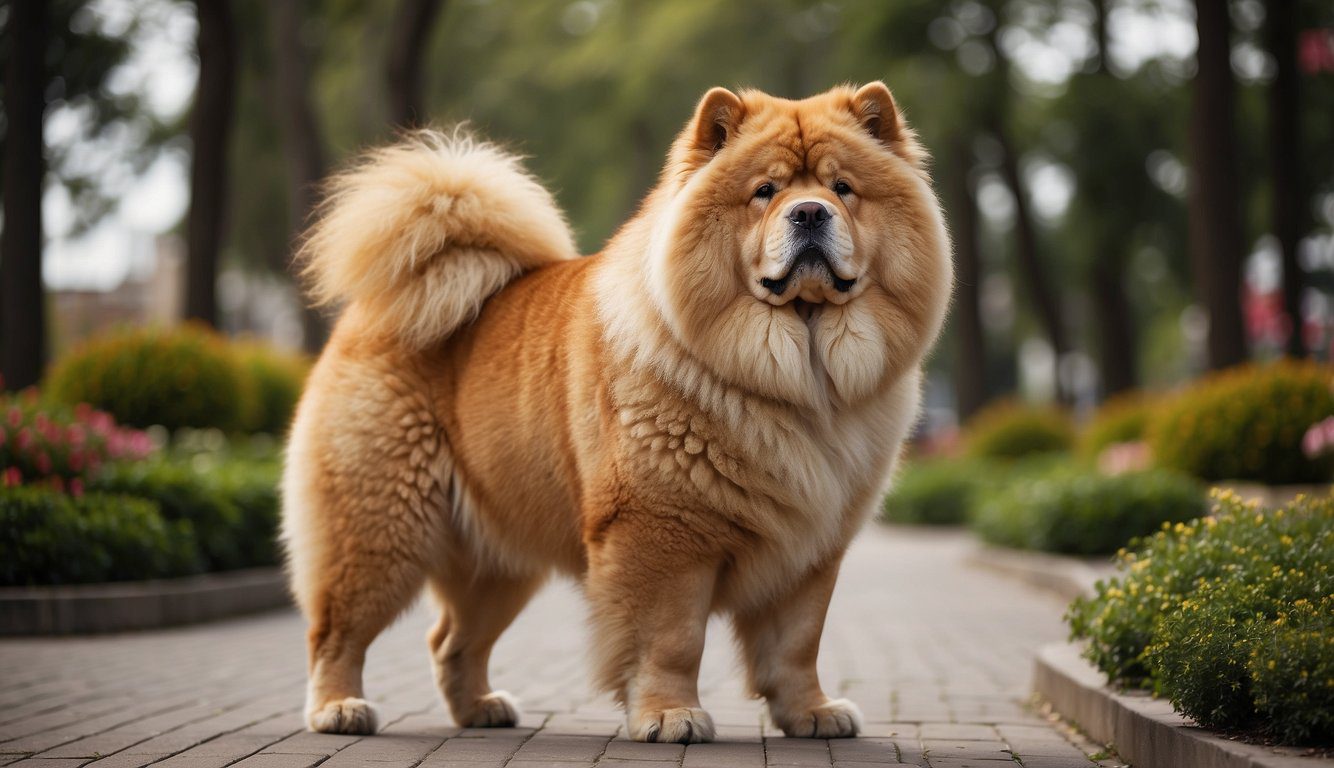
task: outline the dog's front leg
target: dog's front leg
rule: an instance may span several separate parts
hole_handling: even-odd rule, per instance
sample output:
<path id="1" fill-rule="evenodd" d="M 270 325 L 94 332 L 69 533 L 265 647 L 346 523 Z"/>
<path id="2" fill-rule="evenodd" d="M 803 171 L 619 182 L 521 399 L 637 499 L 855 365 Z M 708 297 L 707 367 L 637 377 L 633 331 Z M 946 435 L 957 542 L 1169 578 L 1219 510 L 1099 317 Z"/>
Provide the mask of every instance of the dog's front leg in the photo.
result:
<path id="1" fill-rule="evenodd" d="M 828 605 L 840 565 L 836 560 L 812 571 L 789 592 L 771 603 L 734 615 L 734 624 L 747 663 L 750 685 L 754 693 L 765 698 L 773 721 L 787 736 L 825 738 L 855 736 L 861 729 L 861 714 L 853 703 L 845 699 L 832 700 L 822 691 L 815 666 Z"/>
<path id="2" fill-rule="evenodd" d="M 717 571 L 717 560 L 697 548 L 698 538 L 668 521 L 622 514 L 589 547 L 588 593 L 592 609 L 592 627 L 599 686 L 616 694 L 626 708 L 628 737 L 640 741 L 693 743 L 713 740 L 713 720 L 699 705 L 698 674 Z"/>

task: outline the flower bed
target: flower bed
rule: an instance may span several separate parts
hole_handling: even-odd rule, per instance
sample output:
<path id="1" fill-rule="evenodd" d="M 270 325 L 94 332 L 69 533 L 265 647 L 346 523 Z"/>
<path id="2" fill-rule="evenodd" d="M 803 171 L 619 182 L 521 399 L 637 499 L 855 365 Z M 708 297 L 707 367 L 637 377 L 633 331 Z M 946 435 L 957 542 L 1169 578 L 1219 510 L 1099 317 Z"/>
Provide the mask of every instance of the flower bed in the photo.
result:
<path id="1" fill-rule="evenodd" d="M 1268 512 L 1221 493 L 1212 516 L 1169 527 L 1147 540 L 1135 551 L 1121 553 L 1121 576 L 1099 584 L 1094 597 L 1075 601 L 1068 616 L 1074 637 L 1089 640 L 1086 656 L 1115 682 L 1152 688 L 1167 697 L 1178 710 L 1206 727 L 1253 732 L 1289 743 L 1334 740 L 1334 496 L 1305 500 Z"/>

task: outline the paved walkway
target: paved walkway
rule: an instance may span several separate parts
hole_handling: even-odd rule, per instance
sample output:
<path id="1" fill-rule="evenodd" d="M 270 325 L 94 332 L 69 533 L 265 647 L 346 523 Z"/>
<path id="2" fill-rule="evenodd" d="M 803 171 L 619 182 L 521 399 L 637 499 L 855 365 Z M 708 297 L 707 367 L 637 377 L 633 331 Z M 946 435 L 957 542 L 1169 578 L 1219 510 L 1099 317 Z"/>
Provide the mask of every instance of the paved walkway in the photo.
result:
<path id="1" fill-rule="evenodd" d="M 821 675 L 828 692 L 857 700 L 868 720 L 865 736 L 854 740 L 788 740 L 763 721 L 760 703 L 745 698 L 725 624 L 712 625 L 701 677 L 702 700 L 719 725 L 719 742 L 703 745 L 639 744 L 623 740 L 621 716 L 608 699 L 589 693 L 584 666 L 584 609 L 573 587 L 555 583 L 535 600 L 495 648 L 492 683 L 519 696 L 526 711 L 518 729 L 462 730 L 453 727 L 434 689 L 423 640 L 432 617 L 424 601 L 373 645 L 367 667 L 367 694 L 381 704 L 382 735 L 366 738 L 304 733 L 300 716 L 304 686 L 303 623 L 291 611 L 168 631 L 99 638 L 0 641 L 0 765 L 62 768 L 85 765 L 292 768 L 372 765 L 381 768 L 579 768 L 596 765 L 600 768 L 870 768 L 870 764 L 1050 768 L 1093 766 L 1084 749 L 1026 707 L 1032 655 L 1041 644 L 1065 638 L 1060 601 L 961 563 L 970 545 L 962 536 L 873 527 L 863 533 L 850 553 L 831 608 L 821 656 Z"/>

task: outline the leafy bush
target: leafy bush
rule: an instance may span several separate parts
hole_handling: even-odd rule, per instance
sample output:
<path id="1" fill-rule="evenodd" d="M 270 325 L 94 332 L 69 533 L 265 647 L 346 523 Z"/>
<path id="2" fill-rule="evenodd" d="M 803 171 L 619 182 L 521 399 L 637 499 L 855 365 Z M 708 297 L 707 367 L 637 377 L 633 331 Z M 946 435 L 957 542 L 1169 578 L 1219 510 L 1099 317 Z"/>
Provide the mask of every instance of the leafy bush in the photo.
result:
<path id="1" fill-rule="evenodd" d="M 894 523 L 940 525 L 958 525 L 966 522 L 989 477 L 989 468 L 984 462 L 963 460 L 938 459 L 908 465 L 896 480 L 882 507 L 882 519 Z"/>
<path id="2" fill-rule="evenodd" d="M 74 497 L 44 487 L 0 487 L 0 585 L 64 584 L 141 579 L 186 575 L 198 572 L 201 565 L 188 521 L 165 522 L 154 503 L 145 500 L 98 494 Z"/>
<path id="3" fill-rule="evenodd" d="M 167 521 L 189 521 L 207 570 L 224 570 L 272 564 L 277 560 L 274 542 L 278 516 L 277 465 L 254 462 L 229 462 L 225 458 L 196 456 L 187 461 L 175 460 L 150 461 L 114 466 L 94 480 L 91 487 L 99 491 L 149 499 L 156 503 Z"/>
<path id="4" fill-rule="evenodd" d="M 1223 493 L 1211 517 L 1166 528 L 1143 543 L 1139 552 L 1122 552 L 1120 576 L 1098 584 L 1094 597 L 1075 601 L 1068 616 L 1074 637 L 1089 639 L 1086 656 L 1113 679 L 1133 685 L 1155 685 L 1181 711 L 1206 727 L 1259 729 L 1272 737 L 1291 742 L 1331 738 L 1334 706 L 1334 496 L 1302 500 L 1268 514 Z"/>
<path id="5" fill-rule="evenodd" d="M 973 524 L 980 537 L 990 542 L 1013 547 L 1085 555 L 1112 553 L 1134 538 L 1152 533 L 1163 524 L 1193 519 L 1206 511 L 1204 489 L 1187 477 L 1170 472 L 1150 471 L 1107 476 L 1070 469 L 1011 482 L 1004 490 L 979 505 Z"/>
<path id="6" fill-rule="evenodd" d="M 1155 402 L 1152 398 L 1144 393 L 1134 392 L 1119 395 L 1109 399 L 1099 407 L 1083 430 L 1080 437 L 1080 450 L 1087 458 L 1096 459 L 1103 450 L 1116 444 L 1143 440 Z"/>
<path id="7" fill-rule="evenodd" d="M 1334 456 L 1306 456 L 1301 445 L 1307 428 L 1334 413 L 1334 369 L 1317 363 L 1288 361 L 1264 366 L 1242 366 L 1207 377 L 1180 394 L 1150 421 L 1149 439 L 1156 464 L 1177 469 L 1205 480 L 1248 480 L 1271 484 L 1326 482 L 1334 476 Z"/>
<path id="8" fill-rule="evenodd" d="M 80 495 L 89 475 L 108 461 L 142 459 L 155 448 L 146 433 L 117 426 L 110 415 L 82 404 L 74 408 L 43 407 L 34 390 L 20 395 L 0 395 L 0 485 L 40 485 Z"/>
<path id="9" fill-rule="evenodd" d="M 308 361 L 301 357 L 284 353 L 266 344 L 252 341 L 234 344 L 232 350 L 241 373 L 248 385 L 248 395 L 243 413 L 242 426 L 245 431 L 281 435 L 286 432 L 302 390 L 309 367 Z"/>
<path id="10" fill-rule="evenodd" d="M 129 329 L 114 331 L 89 340 L 55 363 L 45 379 L 45 394 L 55 402 L 73 405 L 85 402 L 110 413 L 121 422 L 141 427 L 160 425 L 172 430 L 182 427 L 215 427 L 229 431 L 242 426 L 246 384 L 223 338 L 200 326 L 188 325 L 173 329 Z"/>
<path id="11" fill-rule="evenodd" d="M 965 436 L 967 451 L 971 457 L 993 459 L 1014 459 L 1036 454 L 1069 451 L 1074 442 L 1074 429 L 1067 415 L 1056 408 L 1024 405 L 1012 402 L 1002 402 L 983 409 L 966 424 Z"/>

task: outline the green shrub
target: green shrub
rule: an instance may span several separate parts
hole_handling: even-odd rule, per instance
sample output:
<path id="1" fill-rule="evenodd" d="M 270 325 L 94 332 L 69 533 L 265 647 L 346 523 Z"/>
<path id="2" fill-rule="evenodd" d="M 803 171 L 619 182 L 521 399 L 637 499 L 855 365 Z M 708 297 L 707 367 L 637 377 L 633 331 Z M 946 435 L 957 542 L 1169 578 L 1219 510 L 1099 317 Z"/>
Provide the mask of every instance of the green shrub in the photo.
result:
<path id="1" fill-rule="evenodd" d="M 229 463 L 224 459 L 196 456 L 184 461 L 178 459 L 121 464 L 110 468 L 90 484 L 94 490 L 153 500 L 166 520 L 189 520 L 207 569 L 213 571 L 272 564 L 277 561 L 274 542 L 278 513 L 276 466 L 251 462 Z"/>
<path id="2" fill-rule="evenodd" d="M 976 458 L 1009 460 L 1037 454 L 1069 451 L 1074 444 L 1074 430 L 1068 416 L 1055 408 L 1025 405 L 1012 402 L 1001 402 L 984 409 L 973 417 L 966 426 L 965 433 L 966 448 L 969 455 Z"/>
<path id="3" fill-rule="evenodd" d="M 119 422 L 142 427 L 161 425 L 171 430 L 183 427 L 214 427 L 229 431 L 242 426 L 247 385 L 223 339 L 204 327 L 189 325 L 173 329 L 128 329 L 115 331 L 90 339 L 54 364 L 44 383 L 44 395 L 56 402 L 71 405 L 86 403 L 112 414 Z"/>
<path id="4" fill-rule="evenodd" d="M 939 525 L 957 525 L 965 523 L 989 478 L 989 469 L 984 462 L 967 460 L 937 459 L 908 465 L 896 480 L 882 507 L 882 519 L 893 523 Z"/>
<path id="5" fill-rule="evenodd" d="M 1270 484 L 1326 482 L 1334 476 L 1334 456 L 1307 457 L 1302 450 L 1302 438 L 1309 427 L 1334 413 L 1334 369 L 1317 363 L 1288 361 L 1264 366 L 1240 366 L 1199 381 L 1163 407 L 1151 421 L 1148 433 L 1155 464 L 1176 469 L 1208 481 L 1246 480 Z"/>
<path id="6" fill-rule="evenodd" d="M 100 494 L 73 497 L 47 488 L 12 487 L 0 489 L 0 585 L 66 584 L 156 578 L 186 575 L 198 572 L 201 565 L 188 521 L 165 521 L 152 501 Z"/>
<path id="7" fill-rule="evenodd" d="M 1004 490 L 979 505 L 972 525 L 984 540 L 1005 546 L 1082 555 L 1113 553 L 1136 537 L 1148 535 L 1165 523 L 1191 520 L 1206 511 L 1205 490 L 1194 481 L 1176 473 L 1153 471 L 1107 476 L 1071 469 L 1012 480 Z"/>
<path id="8" fill-rule="evenodd" d="M 305 358 L 284 353 L 268 345 L 252 341 L 234 344 L 232 350 L 240 371 L 249 386 L 241 425 L 245 431 L 283 435 L 286 431 L 303 388 L 309 365 Z"/>
<path id="9" fill-rule="evenodd" d="M 1284 741 L 1329 740 L 1334 716 L 1334 539 L 1334 497 L 1301 500 L 1286 508 L 1265 513 L 1231 495 L 1221 495 L 1213 516 L 1167 528 L 1145 541 L 1138 552 L 1122 552 L 1120 576 L 1098 584 L 1094 597 L 1074 601 L 1069 614 L 1073 637 L 1089 639 L 1086 655 L 1112 679 L 1134 685 L 1152 685 L 1170 698 L 1178 709 L 1206 727 L 1257 729 Z"/>
<path id="10" fill-rule="evenodd" d="M 1095 459 L 1107 448 L 1115 444 L 1143 440 L 1156 401 L 1145 393 L 1136 392 L 1119 395 L 1109 399 L 1099 407 L 1080 434 L 1080 453 L 1091 459 Z"/>
<path id="11" fill-rule="evenodd" d="M 1290 613 L 1280 615 L 1273 623 L 1278 625 L 1252 643 L 1247 664 L 1257 712 L 1261 720 L 1269 723 L 1269 732 L 1280 741 L 1295 743 L 1324 739 L 1334 732 L 1334 620 L 1334 606 L 1326 596 L 1319 604 L 1300 600 L 1293 601 Z"/>

